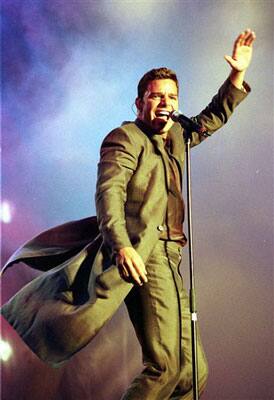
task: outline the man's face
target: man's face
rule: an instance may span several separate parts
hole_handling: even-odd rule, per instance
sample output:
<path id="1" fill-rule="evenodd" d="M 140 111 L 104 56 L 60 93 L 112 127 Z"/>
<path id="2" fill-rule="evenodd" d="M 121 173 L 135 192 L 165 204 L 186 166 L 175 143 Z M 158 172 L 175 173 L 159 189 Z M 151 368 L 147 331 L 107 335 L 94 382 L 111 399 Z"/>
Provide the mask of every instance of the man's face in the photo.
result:
<path id="1" fill-rule="evenodd" d="M 158 133 L 166 136 L 168 131 L 174 123 L 168 114 L 174 110 L 178 110 L 178 90 L 175 82 L 170 79 L 161 79 L 157 80 L 154 80 L 149 83 L 142 100 L 137 98 L 138 118 L 142 120 L 147 125 L 154 129 Z"/>

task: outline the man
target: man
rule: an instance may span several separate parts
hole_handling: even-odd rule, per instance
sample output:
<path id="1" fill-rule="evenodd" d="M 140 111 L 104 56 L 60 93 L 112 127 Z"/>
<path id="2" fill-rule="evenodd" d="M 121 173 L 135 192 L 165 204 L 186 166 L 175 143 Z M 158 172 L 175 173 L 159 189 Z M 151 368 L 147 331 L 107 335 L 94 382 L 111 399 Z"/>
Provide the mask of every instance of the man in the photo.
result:
<path id="1" fill-rule="evenodd" d="M 96 198 L 97 216 L 100 233 L 95 217 L 62 225 L 41 234 L 27 243 L 10 258 L 7 267 L 19 261 L 46 272 L 34 280 L 15 295 L 2 309 L 2 313 L 32 350 L 43 360 L 54 365 L 60 364 L 88 343 L 117 309 L 124 299 L 143 352 L 144 370 L 133 382 L 122 399 L 141 400 L 192 399 L 192 379 L 189 306 L 179 269 L 182 247 L 187 243 L 182 228 L 184 216 L 184 207 L 181 190 L 184 156 L 183 132 L 181 126 L 170 119 L 170 112 L 178 109 L 178 81 L 174 72 L 164 67 L 147 72 L 139 82 L 136 102 L 137 120 L 132 123 L 126 123 L 113 131 L 103 141 L 98 171 Z M 232 68 L 231 74 L 212 101 L 195 119 L 205 128 L 207 134 L 192 133 L 192 145 L 198 144 L 226 122 L 233 110 L 247 94 L 249 87 L 243 80 L 245 72 L 250 62 L 255 34 L 247 29 L 235 41 L 232 57 L 225 56 Z M 198 343 L 199 383 L 200 393 L 204 389 L 207 377 L 207 365 L 200 339 Z"/>
<path id="2" fill-rule="evenodd" d="M 98 173 L 96 200 L 98 220 L 104 243 L 115 258 L 121 276 L 125 281 L 135 283 L 134 287 L 126 298 L 126 305 L 142 349 L 145 369 L 133 382 L 122 399 L 192 399 L 191 339 L 189 303 L 179 271 L 180 252 L 186 241 L 182 228 L 184 209 L 181 193 L 181 179 L 183 170 L 184 152 L 183 136 L 180 127 L 171 120 L 170 113 L 174 110 L 178 110 L 178 81 L 174 72 L 164 67 L 150 71 L 143 76 L 138 85 L 138 96 L 135 102 L 137 109 L 137 120 L 133 123 L 127 123 L 110 133 L 102 144 Z M 235 107 L 246 95 L 249 90 L 243 79 L 251 58 L 251 47 L 255 37 L 253 32 L 246 30 L 236 38 L 232 57 L 226 56 L 232 70 L 229 78 L 209 105 L 196 119 L 209 133 L 205 135 L 193 133 L 192 146 L 199 143 L 225 123 Z M 198 340 L 198 376 L 200 392 L 204 389 L 207 376 L 207 365 L 200 340 Z"/>

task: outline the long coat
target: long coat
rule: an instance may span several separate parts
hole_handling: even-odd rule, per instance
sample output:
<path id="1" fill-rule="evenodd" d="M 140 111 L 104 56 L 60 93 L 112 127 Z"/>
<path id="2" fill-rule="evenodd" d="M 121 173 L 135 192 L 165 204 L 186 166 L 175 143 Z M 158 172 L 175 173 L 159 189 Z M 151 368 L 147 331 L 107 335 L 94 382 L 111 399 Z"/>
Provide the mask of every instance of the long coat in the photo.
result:
<path id="1" fill-rule="evenodd" d="M 113 260 L 116 251 L 125 246 L 134 246 L 145 263 L 160 235 L 160 228 L 164 221 L 167 204 L 169 181 L 169 171 L 166 154 L 157 135 L 139 127 L 134 123 L 127 123 L 112 131 L 103 141 L 98 171 L 96 198 L 97 217 L 92 217 L 58 226 L 40 234 L 17 250 L 7 262 L 5 269 L 16 263 L 21 261 L 34 268 L 44 272 L 24 287 L 2 307 L 1 312 L 30 348 L 43 360 L 55 366 L 65 361 L 87 344 L 114 313 L 131 289 L 133 285 L 122 280 Z M 207 134 L 192 133 L 192 146 L 197 145 L 226 123 L 234 109 L 246 96 L 245 92 L 235 88 L 227 79 L 210 104 L 194 119 L 206 128 Z M 182 127 L 176 122 L 168 133 L 171 153 L 177 162 L 182 177 L 185 149 Z"/>

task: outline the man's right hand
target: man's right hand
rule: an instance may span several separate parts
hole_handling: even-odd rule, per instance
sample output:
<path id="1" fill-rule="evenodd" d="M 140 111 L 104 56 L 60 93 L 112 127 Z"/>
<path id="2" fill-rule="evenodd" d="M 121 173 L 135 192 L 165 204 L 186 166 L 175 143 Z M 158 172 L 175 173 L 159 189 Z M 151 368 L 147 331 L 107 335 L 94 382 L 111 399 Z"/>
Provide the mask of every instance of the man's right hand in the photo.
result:
<path id="1" fill-rule="evenodd" d="M 125 281 L 138 284 L 140 286 L 141 286 L 148 281 L 146 269 L 142 259 L 133 247 L 124 247 L 117 252 L 116 259 L 116 263 L 118 267 L 121 276 Z"/>

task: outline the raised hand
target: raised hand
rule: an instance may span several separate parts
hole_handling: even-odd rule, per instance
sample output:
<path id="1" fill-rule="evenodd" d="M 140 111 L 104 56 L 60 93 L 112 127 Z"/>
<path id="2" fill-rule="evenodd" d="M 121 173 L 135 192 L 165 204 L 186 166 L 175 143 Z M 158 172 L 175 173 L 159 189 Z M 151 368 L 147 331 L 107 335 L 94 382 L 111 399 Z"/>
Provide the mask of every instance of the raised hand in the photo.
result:
<path id="1" fill-rule="evenodd" d="M 250 63 L 252 56 L 252 46 L 254 41 L 256 37 L 255 33 L 249 29 L 247 29 L 238 36 L 234 43 L 232 55 L 233 56 L 225 55 L 226 60 L 235 71 L 241 72 L 245 71 L 248 67 Z"/>

